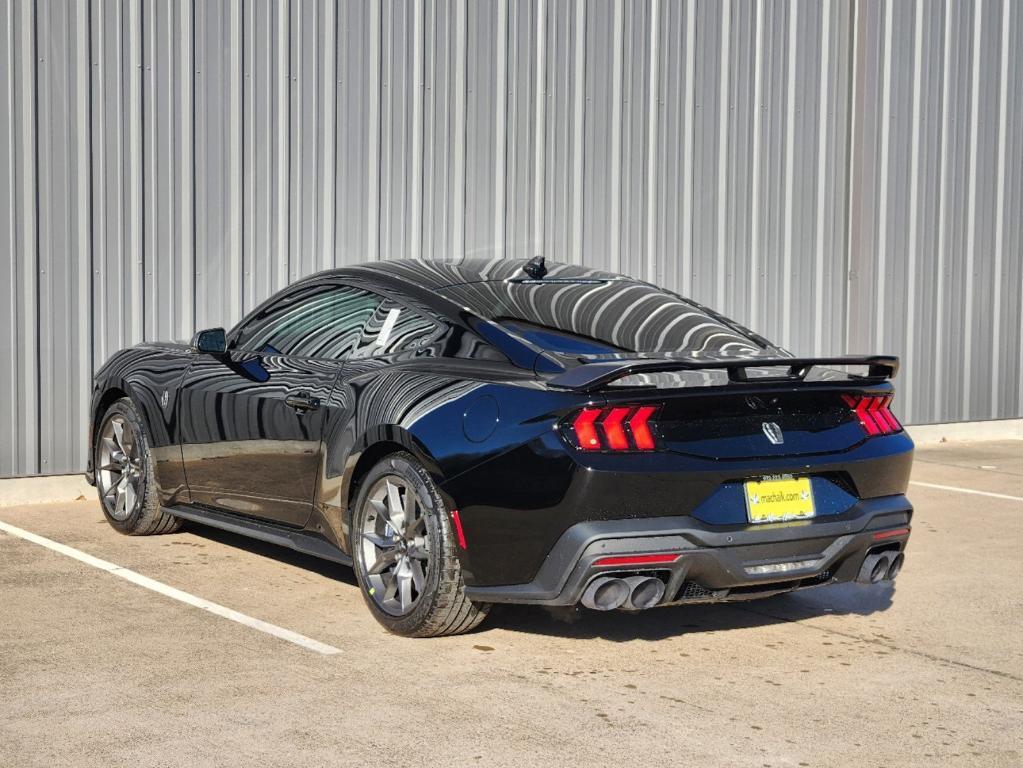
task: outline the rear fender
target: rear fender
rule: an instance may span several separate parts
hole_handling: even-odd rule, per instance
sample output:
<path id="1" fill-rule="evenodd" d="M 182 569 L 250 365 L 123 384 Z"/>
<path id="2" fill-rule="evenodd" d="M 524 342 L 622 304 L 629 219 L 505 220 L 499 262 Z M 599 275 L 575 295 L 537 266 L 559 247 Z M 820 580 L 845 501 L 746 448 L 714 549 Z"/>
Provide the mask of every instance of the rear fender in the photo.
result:
<path id="1" fill-rule="evenodd" d="M 400 425 L 389 424 L 376 426 L 365 432 L 350 445 L 346 445 L 347 430 L 332 439 L 328 437 L 324 442 L 318 498 L 311 527 L 334 542 L 346 553 L 350 552 L 349 541 L 352 506 L 358 493 L 359 481 L 386 455 L 403 451 L 412 454 L 431 476 L 438 487 L 442 481 L 443 471 L 426 446 L 406 429 Z"/>

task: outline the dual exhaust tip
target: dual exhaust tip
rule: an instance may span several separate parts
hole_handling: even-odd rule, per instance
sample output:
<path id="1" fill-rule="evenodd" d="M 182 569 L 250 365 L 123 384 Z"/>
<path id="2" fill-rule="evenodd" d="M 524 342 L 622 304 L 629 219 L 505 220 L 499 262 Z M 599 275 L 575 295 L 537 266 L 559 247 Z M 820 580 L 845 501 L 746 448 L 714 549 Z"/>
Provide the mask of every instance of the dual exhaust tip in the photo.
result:
<path id="1" fill-rule="evenodd" d="M 902 569 L 905 558 L 903 553 L 896 551 L 886 551 L 868 554 L 855 581 L 866 584 L 876 584 L 882 581 L 890 581 L 895 579 Z"/>
<path id="2" fill-rule="evenodd" d="M 660 578 L 637 575 L 622 578 L 613 576 L 599 577 L 590 582 L 583 594 L 581 602 L 586 607 L 594 610 L 607 611 L 618 609 L 637 611 L 652 608 L 660 602 L 665 592 L 665 584 Z"/>

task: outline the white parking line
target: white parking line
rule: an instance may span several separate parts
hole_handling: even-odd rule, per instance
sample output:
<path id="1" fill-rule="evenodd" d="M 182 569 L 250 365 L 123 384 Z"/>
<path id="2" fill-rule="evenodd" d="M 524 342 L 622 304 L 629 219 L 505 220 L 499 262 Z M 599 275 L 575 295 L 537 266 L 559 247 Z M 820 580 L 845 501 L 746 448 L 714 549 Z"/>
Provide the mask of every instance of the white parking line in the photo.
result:
<path id="1" fill-rule="evenodd" d="M 323 655 L 333 655 L 341 653 L 340 649 L 320 642 L 295 632 L 249 616 L 167 585 L 133 571 L 95 557 L 79 550 L 0 521 L 0 531 L 44 547 L 163 595 L 265 633 Z"/>
<path id="2" fill-rule="evenodd" d="M 1023 497 L 978 490 L 917 481 L 911 481 L 909 484 L 934 489 L 952 491 L 967 494 L 983 496 L 994 498 L 1023 502 Z"/>

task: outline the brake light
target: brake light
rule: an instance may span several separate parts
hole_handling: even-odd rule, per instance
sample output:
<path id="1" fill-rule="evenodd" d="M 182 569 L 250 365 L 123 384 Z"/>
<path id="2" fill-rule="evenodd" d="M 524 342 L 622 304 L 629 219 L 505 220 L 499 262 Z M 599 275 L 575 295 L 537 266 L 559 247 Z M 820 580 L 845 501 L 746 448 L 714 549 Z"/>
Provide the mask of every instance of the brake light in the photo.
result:
<path id="1" fill-rule="evenodd" d="M 631 409 L 623 407 L 615 407 L 610 410 L 604 418 L 602 422 L 603 427 L 607 440 L 608 449 L 619 451 L 629 449 L 629 443 L 624 430 L 623 421 Z"/>
<path id="2" fill-rule="evenodd" d="M 891 395 L 864 396 L 855 396 L 846 394 L 842 396 L 843 400 L 855 413 L 861 425 L 868 436 L 884 435 L 893 434 L 902 430 L 901 425 L 890 409 L 890 404 L 893 398 Z"/>
<path id="3" fill-rule="evenodd" d="M 598 559 L 592 564 L 595 566 L 629 566 L 644 565 L 667 564 L 673 563 L 683 555 L 676 553 L 666 553 L 664 554 L 648 554 L 613 556 L 606 556 Z"/>
<path id="4" fill-rule="evenodd" d="M 599 450 L 602 448 L 595 425 L 595 421 L 600 416 L 601 408 L 585 408 L 578 414 L 573 423 L 573 427 L 577 440 L 578 447 L 583 450 Z"/>
<path id="5" fill-rule="evenodd" d="M 640 406 L 630 421 L 632 433 L 637 449 L 642 450 L 654 450 L 656 446 L 654 438 L 649 426 L 649 420 L 656 410 L 656 406 Z"/>
<path id="6" fill-rule="evenodd" d="M 656 442 L 650 421 L 657 410 L 657 406 L 615 406 L 607 408 L 587 407 L 578 412 L 570 424 L 578 449 L 586 451 L 611 451 L 615 452 L 638 451 L 651 451 L 656 449 Z"/>

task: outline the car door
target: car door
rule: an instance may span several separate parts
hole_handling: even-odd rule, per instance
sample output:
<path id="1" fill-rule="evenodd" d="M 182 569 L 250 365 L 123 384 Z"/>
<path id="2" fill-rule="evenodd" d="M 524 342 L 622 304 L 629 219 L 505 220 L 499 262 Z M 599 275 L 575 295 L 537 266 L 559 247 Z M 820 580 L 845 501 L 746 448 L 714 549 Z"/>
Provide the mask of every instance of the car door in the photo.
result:
<path id="1" fill-rule="evenodd" d="M 364 325 L 381 300 L 363 289 L 325 280 L 287 290 L 256 311 L 231 333 L 227 352 L 221 355 L 197 355 L 185 378 L 181 391 L 179 432 L 185 473 L 193 503 L 300 527 L 305 524 L 311 513 L 319 477 L 323 426 L 330 396 L 343 362 L 357 345 Z"/>

